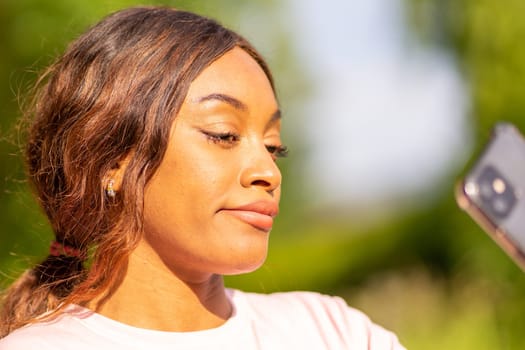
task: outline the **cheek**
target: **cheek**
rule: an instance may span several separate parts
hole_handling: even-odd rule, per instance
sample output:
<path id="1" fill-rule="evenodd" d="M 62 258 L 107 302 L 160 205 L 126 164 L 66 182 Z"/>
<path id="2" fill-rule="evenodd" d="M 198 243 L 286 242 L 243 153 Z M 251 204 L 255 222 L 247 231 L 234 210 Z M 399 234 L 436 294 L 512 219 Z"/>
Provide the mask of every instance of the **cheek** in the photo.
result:
<path id="1" fill-rule="evenodd" d="M 150 222 L 150 227 L 157 231 L 161 229 L 160 225 L 168 225 L 172 228 L 185 226 L 189 230 L 191 225 L 201 226 L 206 224 L 206 219 L 220 208 L 234 187 L 237 177 L 236 172 L 237 168 L 231 157 L 224 157 L 218 152 L 210 151 L 208 145 L 204 143 L 203 147 L 196 146 L 192 147 L 181 145 L 179 149 L 176 145 L 167 152 L 165 158 L 148 184 L 145 194 L 145 220 Z M 152 222 L 157 222 L 156 227 L 151 227 Z M 181 150 L 177 153 L 173 149 Z"/>
<path id="2" fill-rule="evenodd" d="M 170 166 L 164 165 L 151 180 L 145 192 L 144 205 L 144 223 L 145 237 L 149 244 L 166 259 L 172 255 L 173 251 L 178 251 L 177 256 L 189 258 L 190 252 L 202 250 L 197 237 L 203 237 L 203 233 L 209 231 L 209 225 L 213 212 L 210 205 L 212 195 L 199 174 L 192 171 L 192 166 L 184 167 Z"/>
<path id="3" fill-rule="evenodd" d="M 189 204 L 196 203 L 202 203 L 206 205 L 214 205 L 229 193 L 235 184 L 237 179 L 236 168 L 229 157 L 220 157 L 213 154 L 213 152 L 191 152 L 172 168 L 172 172 L 175 176 L 177 180 L 179 189 L 178 192 L 181 196 L 180 201 L 189 201 Z"/>

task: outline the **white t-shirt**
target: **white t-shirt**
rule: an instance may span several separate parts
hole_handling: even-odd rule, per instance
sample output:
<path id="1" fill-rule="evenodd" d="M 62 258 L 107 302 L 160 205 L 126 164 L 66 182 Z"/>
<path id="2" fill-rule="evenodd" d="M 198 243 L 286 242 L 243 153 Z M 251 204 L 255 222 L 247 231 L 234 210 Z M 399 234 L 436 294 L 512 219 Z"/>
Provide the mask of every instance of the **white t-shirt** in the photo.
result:
<path id="1" fill-rule="evenodd" d="M 78 350 L 169 349 L 273 349 L 349 349 L 364 350 L 403 349 L 395 335 L 372 323 L 363 313 L 351 308 L 340 298 L 308 292 L 293 292 L 269 294 L 246 293 L 236 290 L 227 290 L 234 309 L 232 316 L 221 327 L 193 332 L 164 332 L 133 327 L 113 320 L 78 306 L 72 307 L 53 321 L 29 325 L 17 330 L 0 340 L 0 350 L 58 350 L 67 349 Z"/>

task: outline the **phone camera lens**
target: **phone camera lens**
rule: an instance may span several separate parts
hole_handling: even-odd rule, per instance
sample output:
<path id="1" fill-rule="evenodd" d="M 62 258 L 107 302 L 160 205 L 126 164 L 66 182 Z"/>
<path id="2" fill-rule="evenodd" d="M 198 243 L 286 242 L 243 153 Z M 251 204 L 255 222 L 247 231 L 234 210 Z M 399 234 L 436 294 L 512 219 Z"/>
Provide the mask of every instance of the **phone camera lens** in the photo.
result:
<path id="1" fill-rule="evenodd" d="M 481 203 L 487 214 L 493 217 L 493 219 L 505 219 L 511 212 L 516 203 L 516 195 L 513 187 L 497 169 L 490 165 L 483 168 L 476 182 L 478 183 L 479 189 L 479 196 Z"/>
<path id="2" fill-rule="evenodd" d="M 495 198 L 492 204 L 493 206 L 494 211 L 503 215 L 505 215 L 508 211 L 508 202 L 501 198 Z"/>

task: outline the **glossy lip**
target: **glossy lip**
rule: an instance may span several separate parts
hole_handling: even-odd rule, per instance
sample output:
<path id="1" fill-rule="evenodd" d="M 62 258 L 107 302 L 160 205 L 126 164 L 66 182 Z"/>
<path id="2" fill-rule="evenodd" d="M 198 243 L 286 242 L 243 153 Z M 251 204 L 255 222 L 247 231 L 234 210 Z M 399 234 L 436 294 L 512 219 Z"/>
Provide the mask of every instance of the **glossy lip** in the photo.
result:
<path id="1" fill-rule="evenodd" d="M 279 209 L 276 202 L 268 201 L 259 201 L 232 208 L 225 208 L 221 210 L 256 228 L 267 232 L 270 231 L 273 225 L 273 218 L 278 215 Z"/>

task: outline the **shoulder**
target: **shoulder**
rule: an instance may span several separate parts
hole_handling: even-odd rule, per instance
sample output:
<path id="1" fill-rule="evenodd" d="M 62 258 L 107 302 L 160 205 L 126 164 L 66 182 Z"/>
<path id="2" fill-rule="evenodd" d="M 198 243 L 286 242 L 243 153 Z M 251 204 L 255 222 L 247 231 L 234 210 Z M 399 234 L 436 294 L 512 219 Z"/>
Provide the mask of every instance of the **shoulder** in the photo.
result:
<path id="1" fill-rule="evenodd" d="M 83 339 L 86 335 L 86 330 L 81 324 L 76 321 L 76 318 L 85 316 L 78 313 L 74 316 L 69 313 L 63 313 L 58 317 L 50 321 L 35 323 L 27 325 L 14 331 L 0 340 L 0 350 L 16 349 L 18 350 L 35 349 L 37 344 L 39 350 L 51 350 L 68 349 L 72 347 L 72 343 L 79 350 L 84 348 L 77 346 Z"/>
<path id="2" fill-rule="evenodd" d="M 375 324 L 362 311 L 349 307 L 343 298 L 311 292 L 291 292 L 267 294 L 248 293 L 238 292 L 245 301 L 248 308 L 257 321 L 268 322 L 278 327 L 282 327 L 288 330 L 293 329 L 300 333 L 311 332 L 322 337 L 324 343 L 331 343 L 337 341 L 351 348 L 375 349 L 404 349 L 399 343 L 396 335 Z"/>
<path id="3" fill-rule="evenodd" d="M 39 350 L 47 350 L 56 349 L 57 340 L 62 338 L 62 332 L 56 332 L 59 330 L 51 324 L 32 324 L 16 330 L 0 340 L 0 350 L 17 349 L 21 350 L 34 349 L 37 343 Z M 50 339 L 50 335 L 55 335 L 55 339 Z"/>
<path id="4" fill-rule="evenodd" d="M 275 312 L 284 316 L 295 317 L 299 315 L 307 316 L 323 320 L 328 317 L 327 321 L 334 323 L 347 322 L 358 324 L 366 324 L 370 322 L 369 318 L 363 313 L 356 309 L 349 307 L 343 299 L 339 297 L 326 295 L 313 292 L 285 292 L 268 294 L 246 293 L 241 292 L 249 305 L 253 308 L 265 312 Z"/>

